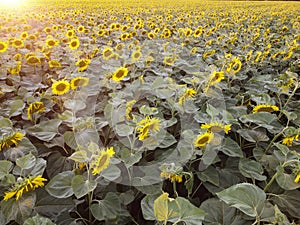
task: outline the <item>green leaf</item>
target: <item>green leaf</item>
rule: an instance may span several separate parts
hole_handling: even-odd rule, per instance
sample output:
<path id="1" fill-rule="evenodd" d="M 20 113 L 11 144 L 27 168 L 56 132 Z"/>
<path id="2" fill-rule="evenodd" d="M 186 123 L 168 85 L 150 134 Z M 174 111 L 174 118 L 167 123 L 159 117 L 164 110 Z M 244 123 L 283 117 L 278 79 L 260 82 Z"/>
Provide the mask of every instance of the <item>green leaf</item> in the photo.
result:
<path id="1" fill-rule="evenodd" d="M 162 142 L 159 145 L 160 148 L 167 148 L 171 146 L 172 145 L 177 142 L 173 135 L 169 134 L 171 133 L 165 132 L 164 134 L 164 138 Z"/>
<path id="2" fill-rule="evenodd" d="M 13 220 L 14 220 L 20 224 L 23 224 L 25 220 L 31 216 L 36 201 L 36 197 L 35 193 L 25 193 L 27 194 L 23 194 L 16 202 L 15 198 L 8 199 L 7 201 L 2 201 L 1 204 L 1 209 L 4 215 L 7 219 L 8 221 Z"/>
<path id="3" fill-rule="evenodd" d="M 227 155 L 231 157 L 243 157 L 243 153 L 240 146 L 239 146 L 237 142 L 236 142 L 230 138 L 225 138 L 225 140 L 223 144 L 220 149 L 220 151 Z"/>
<path id="4" fill-rule="evenodd" d="M 154 215 L 154 202 L 160 195 L 161 194 L 156 194 L 154 195 L 147 195 L 142 199 L 141 203 L 141 207 L 144 219 L 149 220 L 156 220 L 156 219 Z"/>
<path id="5" fill-rule="evenodd" d="M 280 187 L 284 189 L 285 190 L 294 190 L 300 188 L 300 183 L 294 183 L 295 175 L 291 174 L 281 173 L 280 172 L 278 176 L 276 176 L 276 181 Z"/>
<path id="6" fill-rule="evenodd" d="M 51 179 L 49 183 L 45 187 L 48 193 L 54 197 L 61 198 L 66 198 L 72 196 L 74 193 L 72 186 L 72 180 L 74 176 L 74 173 L 71 171 L 67 171 L 60 173 Z"/>
<path id="7" fill-rule="evenodd" d="M 121 210 L 121 202 L 119 198 L 115 193 L 109 192 L 108 192 L 103 200 L 100 200 L 96 203 L 92 204 L 90 209 L 92 214 L 96 219 L 100 221 L 105 220 L 116 220 L 118 217 L 118 215 Z"/>
<path id="8" fill-rule="evenodd" d="M 255 179 L 261 181 L 266 180 L 267 177 L 263 175 L 264 170 L 261 164 L 254 160 L 252 160 L 245 158 L 241 158 L 239 162 L 239 169 L 242 175 L 249 178 Z"/>
<path id="9" fill-rule="evenodd" d="M 102 177 L 110 181 L 116 180 L 116 179 L 120 177 L 121 173 L 121 171 L 116 165 L 110 164 L 109 164 L 108 168 L 102 171 L 101 176 Z"/>
<path id="10" fill-rule="evenodd" d="M 21 114 L 23 109 L 25 108 L 25 104 L 23 100 L 19 99 L 20 100 L 15 100 L 10 102 L 9 107 L 10 107 L 9 116 L 11 117 L 16 116 Z"/>
<path id="11" fill-rule="evenodd" d="M 85 180 L 83 176 L 81 175 L 77 175 L 73 177 L 72 182 L 71 184 L 75 195 L 78 198 L 80 198 L 91 192 L 96 188 L 97 184 L 97 182 L 93 180 L 89 181 L 90 180 Z"/>
<path id="12" fill-rule="evenodd" d="M 269 131 L 274 134 L 274 133 L 278 133 L 282 130 L 282 126 L 278 121 L 277 115 L 266 112 L 257 112 L 259 113 L 245 115 L 241 117 L 240 118 L 241 122 L 244 123 L 254 123 L 261 126 L 262 127 L 266 128 Z"/>
<path id="13" fill-rule="evenodd" d="M 155 218 L 159 221 L 163 221 L 166 225 L 166 220 L 167 222 L 170 215 L 169 216 L 168 202 L 170 201 L 168 197 L 168 193 L 163 193 L 163 194 L 156 199 L 155 198 L 154 205 L 154 214 Z"/>
<path id="14" fill-rule="evenodd" d="M 53 139 L 58 133 L 58 128 L 62 122 L 61 120 L 57 119 L 51 119 L 53 120 L 45 121 L 44 121 L 32 127 L 30 127 L 27 129 L 28 133 L 43 141 L 49 141 Z"/>
<path id="15" fill-rule="evenodd" d="M 75 136 L 75 133 L 71 131 L 66 131 L 63 136 L 64 138 L 65 143 L 70 147 L 73 149 L 76 149 L 78 147 Z"/>
<path id="16" fill-rule="evenodd" d="M 271 198 L 272 202 L 273 202 L 278 206 L 281 211 L 293 217 L 300 219 L 299 209 L 300 207 L 300 200 L 299 202 L 300 191 L 298 190 L 294 190 L 290 191 L 286 191 L 283 193 L 282 194 L 274 195 Z"/>
<path id="17" fill-rule="evenodd" d="M 212 166 L 208 166 L 204 171 L 198 172 L 197 173 L 198 178 L 203 182 L 209 182 L 217 186 L 221 185 L 220 184 L 220 182 L 219 175 L 217 169 L 214 169 L 216 168 Z"/>
<path id="18" fill-rule="evenodd" d="M 23 225 L 55 225 L 55 223 L 54 223 L 49 219 L 45 217 L 39 216 L 41 215 L 37 215 L 31 218 L 28 218 L 24 223 Z"/>
<path id="19" fill-rule="evenodd" d="M 204 219 L 204 224 L 226 225 L 250 225 L 253 223 L 250 221 L 248 221 L 244 219 L 243 218 L 238 212 L 238 210 L 232 207 L 229 207 L 228 205 L 216 198 L 211 198 L 206 200 L 201 204 L 200 209 L 201 209 L 206 212 L 206 215 Z"/>
<path id="20" fill-rule="evenodd" d="M 226 189 L 220 192 L 216 193 L 219 198 L 230 206 L 234 207 L 240 210 L 249 216 L 253 217 L 257 217 L 255 216 L 260 214 L 259 213 L 266 199 L 266 195 L 265 192 L 256 186 L 252 184 L 246 183 L 240 183 L 242 184 L 237 184 Z"/>
<path id="21" fill-rule="evenodd" d="M 80 100 L 72 99 L 67 99 L 64 103 L 64 107 L 68 109 L 72 110 L 72 112 L 76 112 L 86 108 L 86 106 L 85 102 L 84 102 Z"/>
<path id="22" fill-rule="evenodd" d="M 77 151 L 75 152 L 70 156 L 67 158 L 71 159 L 76 162 L 81 163 L 85 163 L 88 159 L 87 152 L 83 150 L 79 150 L 81 151 Z"/>
<path id="23" fill-rule="evenodd" d="M 269 140 L 269 137 L 264 133 L 259 131 L 253 130 L 244 129 L 240 129 L 236 131 L 246 140 L 250 142 L 255 142 L 253 143 L 260 142 L 265 142 Z"/>
<path id="24" fill-rule="evenodd" d="M 1 160 L 0 163 L 0 180 L 6 175 L 7 175 L 12 168 L 13 165 L 12 162 L 5 160 Z"/>
<path id="25" fill-rule="evenodd" d="M 7 118 L 1 118 L 0 121 L 0 128 L 9 128 L 13 126 L 13 124 L 11 120 Z"/>
<path id="26" fill-rule="evenodd" d="M 171 216 L 174 217 L 169 220 L 171 222 L 181 221 L 185 223 L 187 225 L 201 225 L 206 213 L 201 209 L 195 206 L 186 199 L 182 197 L 179 197 L 175 199 L 174 203 L 176 203 L 176 207 L 175 208 L 175 204 L 171 204 L 170 209 L 171 213 L 172 212 Z"/>
<path id="27" fill-rule="evenodd" d="M 116 124 L 115 130 L 116 128 L 116 133 L 120 136 L 122 137 L 131 135 L 133 133 L 134 129 L 133 127 L 126 124 L 118 124 L 117 126 Z"/>
<path id="28" fill-rule="evenodd" d="M 27 169 L 33 168 L 35 166 L 36 160 L 35 156 L 30 153 L 27 155 L 26 155 L 23 157 L 16 160 L 16 165 L 20 167 L 22 170 Z"/>
<path id="29" fill-rule="evenodd" d="M 285 145 L 278 143 L 273 143 L 281 152 L 283 155 L 287 156 L 287 155 L 290 151 L 288 147 Z"/>
<path id="30" fill-rule="evenodd" d="M 64 171 L 71 170 L 72 170 L 73 166 L 73 161 L 68 159 L 68 157 L 62 156 L 60 152 L 54 151 L 48 156 L 47 162 L 47 166 L 46 171 L 50 179 L 59 173 Z"/>

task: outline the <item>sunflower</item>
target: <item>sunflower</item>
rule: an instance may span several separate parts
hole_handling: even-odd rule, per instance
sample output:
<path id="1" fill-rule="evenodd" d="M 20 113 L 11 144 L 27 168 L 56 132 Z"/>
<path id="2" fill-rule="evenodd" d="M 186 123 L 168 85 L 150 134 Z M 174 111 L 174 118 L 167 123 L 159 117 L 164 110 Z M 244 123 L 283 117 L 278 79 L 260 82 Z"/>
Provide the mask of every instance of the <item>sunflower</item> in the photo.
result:
<path id="1" fill-rule="evenodd" d="M 64 80 L 57 81 L 52 84 L 52 93 L 58 95 L 62 95 L 66 93 L 70 90 L 70 83 L 67 81 L 63 79 Z"/>
<path id="2" fill-rule="evenodd" d="M 182 104 L 189 98 L 193 98 L 197 92 L 193 88 L 190 88 L 186 89 L 184 93 L 180 96 L 178 104 L 180 105 L 184 105 Z"/>
<path id="3" fill-rule="evenodd" d="M 156 118 L 150 118 L 150 116 L 147 116 L 146 118 L 142 120 L 137 123 L 137 130 L 140 134 L 139 135 L 139 140 L 143 140 L 149 136 L 149 131 L 156 133 L 160 130 L 161 124 L 161 123 L 160 119 Z"/>
<path id="4" fill-rule="evenodd" d="M 273 105 L 264 104 L 260 104 L 260 105 L 255 106 L 252 111 L 252 113 L 263 112 L 268 112 L 277 111 L 280 109 L 277 106 Z"/>
<path id="5" fill-rule="evenodd" d="M 35 103 L 31 103 L 28 108 L 27 111 L 27 116 L 29 120 L 32 120 L 32 115 L 35 114 L 40 113 L 45 111 L 46 109 L 43 103 L 44 102 L 33 102 Z"/>
<path id="6" fill-rule="evenodd" d="M 112 58 L 114 55 L 113 49 L 109 47 L 107 47 L 102 51 L 102 55 L 104 60 L 108 60 Z"/>
<path id="7" fill-rule="evenodd" d="M 114 81 L 118 82 L 124 79 L 124 77 L 126 77 L 128 73 L 128 69 L 125 67 L 121 67 L 119 68 L 113 73 L 112 78 Z"/>
<path id="8" fill-rule="evenodd" d="M 80 45 L 80 42 L 78 38 L 76 38 L 72 39 L 69 43 L 69 47 L 73 50 L 77 49 Z"/>
<path id="9" fill-rule="evenodd" d="M 8 48 L 8 44 L 5 42 L 0 41 L 0 53 L 6 52 L 6 51 Z"/>
<path id="10" fill-rule="evenodd" d="M 20 38 L 25 39 L 27 39 L 29 35 L 27 31 L 25 31 L 21 33 Z"/>
<path id="11" fill-rule="evenodd" d="M 236 73 L 240 71 L 242 66 L 242 64 L 240 60 L 236 57 L 234 57 L 227 68 L 227 72 L 231 72 L 232 71 L 234 73 Z"/>
<path id="12" fill-rule="evenodd" d="M 282 139 L 282 144 L 289 146 L 291 146 L 294 140 L 298 140 L 299 138 L 299 134 L 296 135 L 284 137 L 283 141 Z"/>
<path id="13" fill-rule="evenodd" d="M 210 75 L 209 80 L 209 86 L 212 86 L 220 82 L 224 79 L 225 79 L 224 72 L 222 71 L 215 71 Z"/>
<path id="14" fill-rule="evenodd" d="M 261 58 L 262 52 L 261 51 L 257 51 L 255 57 L 254 58 L 254 62 L 259 62 L 260 60 L 260 56 Z"/>
<path id="15" fill-rule="evenodd" d="M 8 134 L 4 134 L 0 139 L 0 151 L 4 149 L 4 148 L 8 148 L 14 145 L 15 146 L 19 145 L 18 144 L 18 141 L 21 141 L 25 135 L 17 131 L 18 132 L 12 132 Z"/>
<path id="16" fill-rule="evenodd" d="M 253 50 L 250 50 L 247 54 L 245 58 L 246 61 L 250 61 L 251 57 L 253 53 Z"/>
<path id="17" fill-rule="evenodd" d="M 24 47 L 24 43 L 22 39 L 14 39 L 12 43 L 12 46 L 16 48 L 20 48 Z"/>
<path id="18" fill-rule="evenodd" d="M 211 142 L 214 136 L 214 134 L 209 132 L 206 132 L 206 133 L 199 135 L 194 142 L 194 146 L 197 147 L 204 147 L 209 143 Z"/>
<path id="19" fill-rule="evenodd" d="M 51 28 L 50 27 L 46 27 L 42 30 L 47 34 L 49 34 L 51 32 Z"/>
<path id="20" fill-rule="evenodd" d="M 50 60 L 48 63 L 49 67 L 52 68 L 61 68 L 61 64 L 60 63 L 58 60 Z"/>
<path id="21" fill-rule="evenodd" d="M 22 196 L 24 192 L 28 192 L 37 188 L 42 187 L 44 186 L 44 182 L 48 180 L 44 178 L 40 175 L 37 176 L 32 178 L 33 177 L 24 178 L 26 179 L 18 179 L 18 181 L 9 191 L 4 193 L 5 194 L 4 199 L 6 201 L 11 198 L 15 197 L 16 201 L 18 201 L 21 196 Z"/>
<path id="22" fill-rule="evenodd" d="M 128 120 L 132 119 L 131 115 L 130 114 L 132 110 L 133 105 L 136 103 L 136 100 L 132 100 L 126 103 L 126 117 Z"/>
<path id="23" fill-rule="evenodd" d="M 182 181 L 182 174 L 171 173 L 166 171 L 162 171 L 160 174 L 160 177 L 167 179 L 169 179 L 172 183 L 176 182 L 181 183 Z"/>
<path id="24" fill-rule="evenodd" d="M 293 56 L 293 51 L 289 51 L 283 55 L 283 59 L 284 61 L 290 58 L 291 58 L 292 54 Z"/>
<path id="25" fill-rule="evenodd" d="M 34 55 L 33 56 L 29 56 L 27 59 L 27 64 L 30 65 L 34 65 L 41 64 L 41 62 L 39 58 Z"/>
<path id="26" fill-rule="evenodd" d="M 134 62 L 139 60 L 140 59 L 142 55 L 140 51 L 141 50 L 137 50 L 133 52 L 131 56 L 131 57 Z"/>
<path id="27" fill-rule="evenodd" d="M 201 28 L 197 28 L 194 32 L 193 36 L 195 37 L 199 37 L 203 32 L 202 27 Z"/>
<path id="28" fill-rule="evenodd" d="M 125 46 L 125 44 L 121 43 L 120 43 L 115 46 L 115 50 L 118 50 L 116 51 L 121 52 Z"/>
<path id="29" fill-rule="evenodd" d="M 215 54 L 216 52 L 216 50 L 210 50 L 212 51 L 208 51 L 204 53 L 203 53 L 202 57 L 205 59 Z"/>
<path id="30" fill-rule="evenodd" d="M 231 129 L 231 124 L 225 125 L 221 123 L 217 122 L 212 122 L 208 124 L 206 123 L 201 125 L 201 129 L 207 129 L 208 134 L 209 133 L 213 132 L 214 133 L 219 133 L 224 131 L 227 135 Z"/>
<path id="31" fill-rule="evenodd" d="M 78 60 L 75 64 L 77 67 L 78 65 L 78 72 L 82 72 L 86 70 L 89 65 L 91 61 L 90 59 L 82 59 Z"/>
<path id="32" fill-rule="evenodd" d="M 85 29 L 85 27 L 81 25 L 81 26 L 78 27 L 77 30 L 79 33 L 83 33 Z"/>
<path id="33" fill-rule="evenodd" d="M 73 38 L 75 34 L 75 32 L 72 28 L 71 30 L 68 30 L 65 35 L 65 36 L 69 38 Z"/>
<path id="34" fill-rule="evenodd" d="M 295 184 L 299 183 L 300 179 L 300 173 L 299 171 L 294 180 L 294 183 L 297 183 Z"/>
<path id="35" fill-rule="evenodd" d="M 48 39 L 47 38 L 46 43 L 47 47 L 52 48 L 55 46 L 56 46 L 60 43 L 59 42 L 58 40 L 50 39 L 52 38 Z"/>
<path id="36" fill-rule="evenodd" d="M 94 156 L 94 157 L 91 162 L 90 165 L 92 169 L 92 174 L 95 175 L 96 175 L 103 171 L 103 170 L 107 168 L 110 162 L 110 158 L 115 154 L 113 147 L 109 147 L 111 148 L 107 148 L 106 150 L 102 149 L 101 150 L 99 154 L 100 155 Z"/>
<path id="37" fill-rule="evenodd" d="M 17 61 L 15 66 L 14 67 L 10 67 L 8 70 L 8 72 L 12 75 L 18 75 L 20 73 L 22 65 L 22 62 L 21 61 Z"/>
<path id="38" fill-rule="evenodd" d="M 78 77 L 74 77 L 76 78 L 71 79 L 70 84 L 72 90 L 74 90 L 78 88 L 79 87 L 87 86 L 89 82 L 89 78 L 80 76 Z"/>
<path id="39" fill-rule="evenodd" d="M 165 56 L 164 58 L 164 62 L 163 60 L 164 64 L 165 64 L 169 66 L 173 65 L 175 63 L 176 57 L 177 56 Z"/>
<path id="40" fill-rule="evenodd" d="M 148 38 L 151 39 L 155 38 L 156 37 L 155 33 L 151 32 L 148 33 Z"/>

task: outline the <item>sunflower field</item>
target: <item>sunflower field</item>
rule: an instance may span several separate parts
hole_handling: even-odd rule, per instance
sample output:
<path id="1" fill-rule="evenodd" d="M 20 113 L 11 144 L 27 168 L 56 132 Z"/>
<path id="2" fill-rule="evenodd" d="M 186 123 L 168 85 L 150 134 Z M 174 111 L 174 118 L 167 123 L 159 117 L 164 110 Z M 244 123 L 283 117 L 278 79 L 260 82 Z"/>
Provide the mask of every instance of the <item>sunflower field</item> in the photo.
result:
<path id="1" fill-rule="evenodd" d="M 202 225 L 297 225 L 300 221 L 300 2 L 276 1 L 230 1 L 112 0 L 70 1 L 66 0 L 23 0 L 0 4 L 0 225 L 96 225 L 100 224 L 137 225 Z"/>

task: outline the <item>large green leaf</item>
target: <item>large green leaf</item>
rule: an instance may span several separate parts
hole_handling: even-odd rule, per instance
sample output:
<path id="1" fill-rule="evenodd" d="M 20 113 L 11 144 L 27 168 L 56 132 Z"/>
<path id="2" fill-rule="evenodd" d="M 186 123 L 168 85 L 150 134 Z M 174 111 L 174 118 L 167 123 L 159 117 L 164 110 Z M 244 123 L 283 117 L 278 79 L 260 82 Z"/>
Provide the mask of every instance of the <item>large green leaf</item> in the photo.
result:
<path id="1" fill-rule="evenodd" d="M 46 189 L 48 193 L 54 197 L 61 198 L 66 198 L 72 196 L 74 193 L 72 186 L 72 180 L 74 176 L 74 173 L 71 171 L 66 171 L 61 173 L 60 173 L 51 179 L 49 183 L 46 185 Z"/>
<path id="2" fill-rule="evenodd" d="M 36 161 L 36 157 L 30 153 L 30 154 L 27 155 L 23 157 L 16 160 L 16 165 L 19 166 L 22 170 L 26 169 L 30 169 L 30 168 L 34 167 Z"/>
<path id="3" fill-rule="evenodd" d="M 58 133 L 58 128 L 62 122 L 61 120 L 57 119 L 51 119 L 53 120 L 45 121 L 44 121 L 34 126 L 27 129 L 28 133 L 43 141 L 49 141 L 53 139 Z"/>
<path id="4" fill-rule="evenodd" d="M 1 204 L 1 209 L 4 215 L 8 221 L 13 220 L 14 220 L 20 224 L 23 224 L 25 220 L 31 216 L 36 200 L 36 196 L 35 193 L 27 193 L 22 195 L 16 202 L 15 198 L 8 199 L 7 201 L 2 201 Z"/>
<path id="5" fill-rule="evenodd" d="M 237 142 L 236 142 L 230 138 L 225 138 L 225 140 L 220 149 L 220 151 L 227 155 L 231 157 L 243 157 L 243 153 L 240 146 L 239 146 Z"/>
<path id="6" fill-rule="evenodd" d="M 163 221 L 165 225 L 170 216 L 170 210 L 169 212 L 168 205 L 170 200 L 168 197 L 168 193 L 164 193 L 156 199 L 154 201 L 154 215 L 157 221 Z"/>
<path id="7" fill-rule="evenodd" d="M 12 168 L 13 164 L 9 161 L 5 160 L 1 160 L 0 163 L 0 180 L 6 175 L 7 175 Z"/>
<path id="8" fill-rule="evenodd" d="M 28 218 L 24 223 L 23 225 L 55 225 L 55 223 L 54 223 L 49 219 L 45 217 L 39 216 L 41 215 L 37 215 L 31 218 Z"/>
<path id="9" fill-rule="evenodd" d="M 225 203 L 216 198 L 210 198 L 203 202 L 200 207 L 200 208 L 207 213 L 203 222 L 206 225 L 212 224 L 217 225 L 249 225 L 253 223 L 244 219 L 237 209 L 230 207 Z"/>
<path id="10" fill-rule="evenodd" d="M 282 172 L 277 176 L 276 177 L 276 181 L 280 187 L 284 189 L 285 190 L 294 190 L 300 188 L 300 183 L 294 183 L 295 175 L 291 174 L 287 174 L 283 172 Z"/>
<path id="11" fill-rule="evenodd" d="M 121 210 L 121 202 L 119 198 L 116 194 L 112 192 L 108 192 L 103 200 L 96 201 L 98 202 L 93 204 L 92 204 L 90 209 L 92 214 L 96 219 L 100 221 L 105 220 L 116 220 Z"/>
<path id="12" fill-rule="evenodd" d="M 237 184 L 226 189 L 220 192 L 216 193 L 219 198 L 230 206 L 234 207 L 240 210 L 249 216 L 254 217 L 255 217 L 259 214 L 266 199 L 266 195 L 265 192 L 258 187 L 252 184 L 246 183 L 240 183 L 242 184 Z"/>
<path id="13" fill-rule="evenodd" d="M 71 184 L 75 195 L 78 198 L 80 198 L 91 192 L 96 188 L 97 184 L 97 182 L 93 180 L 85 180 L 83 176 L 81 175 L 77 175 L 73 177 L 72 182 Z"/>
<path id="14" fill-rule="evenodd" d="M 241 158 L 239 162 L 239 170 L 243 176 L 261 181 L 266 180 L 266 176 L 262 175 L 264 171 L 264 170 L 261 164 L 254 160 L 252 160 L 245 158 Z"/>

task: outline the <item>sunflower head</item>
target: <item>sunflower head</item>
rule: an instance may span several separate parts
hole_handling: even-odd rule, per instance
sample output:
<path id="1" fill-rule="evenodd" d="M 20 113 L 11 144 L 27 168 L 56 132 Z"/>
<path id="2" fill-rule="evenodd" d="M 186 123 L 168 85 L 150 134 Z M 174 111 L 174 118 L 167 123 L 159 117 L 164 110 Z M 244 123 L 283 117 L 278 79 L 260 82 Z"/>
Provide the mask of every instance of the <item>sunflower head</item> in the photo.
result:
<path id="1" fill-rule="evenodd" d="M 77 89 L 79 87 L 87 86 L 89 81 L 89 78 L 85 77 L 84 77 L 78 76 L 80 77 L 76 77 L 72 79 L 71 79 L 70 83 L 72 91 L 73 90 Z"/>
<path id="2" fill-rule="evenodd" d="M 70 89 L 70 83 L 68 81 L 64 80 L 59 80 L 61 81 L 57 81 L 52 84 L 52 93 L 58 95 L 62 95 L 67 93 Z"/>
<path id="3" fill-rule="evenodd" d="M 197 147 L 204 147 L 211 142 L 214 136 L 214 134 L 209 132 L 206 132 L 206 133 L 199 135 L 194 142 L 194 146 Z"/>
<path id="4" fill-rule="evenodd" d="M 128 69 L 125 67 L 121 67 L 119 68 L 113 73 L 112 78 L 114 81 L 118 82 L 124 79 L 124 77 L 126 77 L 128 73 Z"/>

